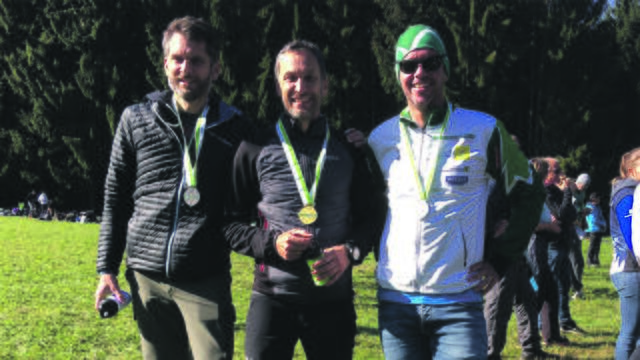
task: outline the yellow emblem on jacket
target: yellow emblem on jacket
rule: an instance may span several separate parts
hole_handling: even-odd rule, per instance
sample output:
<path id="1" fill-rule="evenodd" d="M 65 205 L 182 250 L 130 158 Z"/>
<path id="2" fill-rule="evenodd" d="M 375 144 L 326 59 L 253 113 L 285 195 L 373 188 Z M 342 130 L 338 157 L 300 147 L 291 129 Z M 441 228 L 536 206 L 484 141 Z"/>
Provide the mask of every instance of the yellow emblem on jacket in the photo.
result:
<path id="1" fill-rule="evenodd" d="M 456 145 L 453 149 L 453 156 L 456 161 L 461 161 L 468 160 L 470 157 L 470 146 L 468 145 Z"/>

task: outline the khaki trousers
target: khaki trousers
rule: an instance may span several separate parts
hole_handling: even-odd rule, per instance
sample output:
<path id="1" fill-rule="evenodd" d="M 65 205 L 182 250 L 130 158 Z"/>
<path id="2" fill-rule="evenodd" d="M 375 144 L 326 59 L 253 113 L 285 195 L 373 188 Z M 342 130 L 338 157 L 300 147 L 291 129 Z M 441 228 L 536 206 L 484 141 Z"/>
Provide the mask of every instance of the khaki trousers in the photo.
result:
<path id="1" fill-rule="evenodd" d="M 136 271 L 127 271 L 132 292 L 134 313 L 141 337 L 142 352 L 144 359 L 232 359 L 234 349 L 234 333 L 235 311 L 231 301 L 230 280 L 228 276 L 221 276 L 190 282 L 159 281 Z"/>

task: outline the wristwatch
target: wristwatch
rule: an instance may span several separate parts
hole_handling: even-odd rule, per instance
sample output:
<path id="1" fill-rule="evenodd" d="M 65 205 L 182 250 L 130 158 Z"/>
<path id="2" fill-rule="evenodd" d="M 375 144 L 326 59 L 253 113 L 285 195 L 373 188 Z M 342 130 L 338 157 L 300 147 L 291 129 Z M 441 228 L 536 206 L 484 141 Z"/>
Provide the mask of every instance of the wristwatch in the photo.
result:
<path id="1" fill-rule="evenodd" d="M 356 246 L 353 244 L 349 243 L 345 243 L 345 246 L 347 250 L 348 257 L 352 264 L 359 264 L 361 261 L 361 256 L 360 249 Z"/>

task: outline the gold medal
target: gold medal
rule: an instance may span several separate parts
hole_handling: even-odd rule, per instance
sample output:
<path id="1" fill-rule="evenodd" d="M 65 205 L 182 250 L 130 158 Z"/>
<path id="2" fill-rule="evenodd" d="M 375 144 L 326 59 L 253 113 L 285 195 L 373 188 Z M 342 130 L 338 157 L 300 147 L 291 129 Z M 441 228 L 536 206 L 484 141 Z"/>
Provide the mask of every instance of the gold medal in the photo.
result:
<path id="1" fill-rule="evenodd" d="M 317 220 L 318 216 L 316 209 L 312 206 L 310 205 L 306 205 L 308 206 L 304 206 L 298 213 L 298 216 L 300 220 L 303 224 L 308 225 L 312 224 Z"/>

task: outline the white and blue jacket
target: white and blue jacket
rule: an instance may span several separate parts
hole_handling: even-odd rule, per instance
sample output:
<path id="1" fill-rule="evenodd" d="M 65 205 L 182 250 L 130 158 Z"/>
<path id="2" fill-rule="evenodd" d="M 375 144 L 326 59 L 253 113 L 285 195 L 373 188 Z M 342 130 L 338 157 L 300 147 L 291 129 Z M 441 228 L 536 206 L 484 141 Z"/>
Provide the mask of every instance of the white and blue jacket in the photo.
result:
<path id="1" fill-rule="evenodd" d="M 384 122 L 371 133 L 369 141 L 387 184 L 388 212 L 379 250 L 379 259 L 376 275 L 380 290 L 409 294 L 427 295 L 458 294 L 469 291 L 476 284 L 466 281 L 467 269 L 470 265 L 485 260 L 485 223 L 488 197 L 493 187 L 504 193 L 510 209 L 509 226 L 504 234 L 495 241 L 492 251 L 495 256 L 491 262 L 499 272 L 503 272 L 511 259 L 522 254 L 539 217 L 545 194 L 539 179 L 535 181 L 527 160 L 499 121 L 483 113 L 455 107 L 442 133 L 441 126 L 419 128 L 403 113 Z M 420 210 L 419 191 L 410 162 L 400 141 L 400 121 L 406 122 L 416 166 L 423 180 L 431 170 L 426 167 L 432 157 L 437 156 L 431 189 L 428 200 L 429 211 Z"/>

